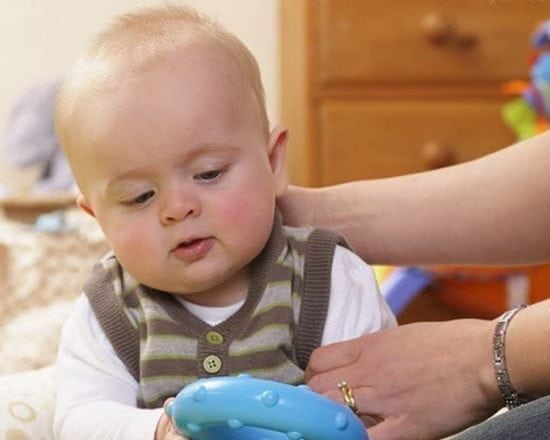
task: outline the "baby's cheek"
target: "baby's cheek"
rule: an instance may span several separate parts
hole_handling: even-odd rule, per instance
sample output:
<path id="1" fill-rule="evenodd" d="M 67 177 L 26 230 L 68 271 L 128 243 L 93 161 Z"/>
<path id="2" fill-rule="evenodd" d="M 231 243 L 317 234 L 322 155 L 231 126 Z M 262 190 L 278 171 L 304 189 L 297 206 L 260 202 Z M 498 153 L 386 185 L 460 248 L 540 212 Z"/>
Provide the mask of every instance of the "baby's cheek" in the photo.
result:
<path id="1" fill-rule="evenodd" d="M 127 224 L 125 227 L 120 226 L 115 233 L 115 240 L 117 243 L 118 247 L 124 248 L 139 247 L 144 238 L 144 231 L 140 231 L 138 228 L 134 228 L 130 225 Z"/>
<path id="2" fill-rule="evenodd" d="M 221 215 L 228 220 L 226 221 L 237 222 L 243 217 L 243 213 L 246 213 L 253 209 L 253 207 L 248 200 L 241 198 L 235 198 L 231 199 L 227 199 L 222 201 L 217 205 L 221 212 Z"/>
<path id="3" fill-rule="evenodd" d="M 158 234 L 153 234 L 144 227 L 134 227 L 134 224 L 129 223 L 123 226 L 123 224 L 115 230 L 111 230 L 110 239 L 110 243 L 116 255 L 123 260 L 132 260 L 135 258 L 141 258 L 140 255 L 150 255 L 155 248 L 155 243 L 150 242 L 150 237 L 158 237 Z"/>
<path id="4" fill-rule="evenodd" d="M 221 213 L 221 218 L 227 223 L 237 226 L 246 227 L 255 225 L 264 227 L 267 221 L 271 226 L 274 210 L 274 201 L 267 198 L 241 197 L 225 201 L 220 205 Z"/>

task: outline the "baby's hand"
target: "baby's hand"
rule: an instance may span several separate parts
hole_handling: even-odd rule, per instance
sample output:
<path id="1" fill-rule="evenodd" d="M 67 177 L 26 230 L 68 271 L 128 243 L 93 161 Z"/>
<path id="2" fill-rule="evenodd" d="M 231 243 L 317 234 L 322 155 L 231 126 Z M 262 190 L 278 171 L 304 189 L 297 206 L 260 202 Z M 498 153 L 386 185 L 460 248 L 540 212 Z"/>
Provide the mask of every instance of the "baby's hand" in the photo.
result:
<path id="1" fill-rule="evenodd" d="M 190 440 L 184 437 L 179 434 L 174 427 L 170 418 L 164 412 L 159 421 L 155 433 L 155 440 Z M 173 398 L 165 400 L 164 407 L 165 407 Z"/>

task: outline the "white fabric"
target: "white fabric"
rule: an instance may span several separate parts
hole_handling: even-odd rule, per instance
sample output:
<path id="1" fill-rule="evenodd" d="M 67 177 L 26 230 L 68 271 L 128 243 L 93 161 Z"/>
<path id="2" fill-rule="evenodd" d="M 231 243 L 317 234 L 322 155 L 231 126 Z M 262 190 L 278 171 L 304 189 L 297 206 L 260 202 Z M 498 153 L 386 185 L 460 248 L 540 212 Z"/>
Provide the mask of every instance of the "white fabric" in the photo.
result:
<path id="1" fill-rule="evenodd" d="M 81 296 L 76 303 L 74 311 L 64 326 L 59 353 L 58 366 L 60 379 L 54 428 L 56 439 L 85 440 L 153 440 L 156 426 L 163 409 L 149 410 L 135 408 L 138 385 L 116 355 L 110 343 L 101 329 L 85 297 Z M 344 248 L 337 247 L 333 263 L 329 310 L 322 340 L 323 345 L 356 337 L 396 325 L 395 319 L 380 293 L 372 269 L 357 256 Z M 233 314 L 243 304 L 237 304 L 228 307 L 210 308 L 184 302 L 191 312 L 212 325 L 221 322 Z"/>

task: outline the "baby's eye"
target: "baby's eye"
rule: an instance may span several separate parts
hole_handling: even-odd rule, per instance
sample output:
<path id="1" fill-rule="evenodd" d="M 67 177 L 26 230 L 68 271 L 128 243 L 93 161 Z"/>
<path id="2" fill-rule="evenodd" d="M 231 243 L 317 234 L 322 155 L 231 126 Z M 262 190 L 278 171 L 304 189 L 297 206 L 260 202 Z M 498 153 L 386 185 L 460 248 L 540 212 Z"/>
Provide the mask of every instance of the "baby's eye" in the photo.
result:
<path id="1" fill-rule="evenodd" d="M 219 169 L 215 169 L 217 170 L 212 170 L 208 171 L 198 174 L 195 178 L 196 180 L 207 181 L 212 181 L 218 178 L 223 174 L 223 170 Z"/>
<path id="2" fill-rule="evenodd" d="M 124 204 L 129 205 L 138 205 L 146 203 L 149 199 L 153 197 L 155 193 L 156 192 L 152 190 L 141 194 L 138 196 L 126 202 L 124 202 Z"/>

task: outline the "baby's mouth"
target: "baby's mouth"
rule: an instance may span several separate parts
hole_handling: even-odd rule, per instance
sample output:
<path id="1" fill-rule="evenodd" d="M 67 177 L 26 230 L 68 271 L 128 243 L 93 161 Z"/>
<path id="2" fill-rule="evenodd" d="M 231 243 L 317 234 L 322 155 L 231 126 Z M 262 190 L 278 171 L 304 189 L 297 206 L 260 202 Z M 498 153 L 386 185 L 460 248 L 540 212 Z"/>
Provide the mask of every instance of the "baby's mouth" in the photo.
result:
<path id="1" fill-rule="evenodd" d="M 204 238 L 198 238 L 187 241 L 181 242 L 173 251 L 176 256 L 177 257 L 183 260 L 190 261 L 198 259 L 204 257 L 210 250 L 214 244 L 214 239 L 210 237 Z"/>
<path id="2" fill-rule="evenodd" d="M 194 239 L 186 241 L 181 242 L 177 247 L 178 248 L 184 248 L 191 247 L 198 242 L 199 242 L 203 239 L 198 238 L 196 239 Z"/>

